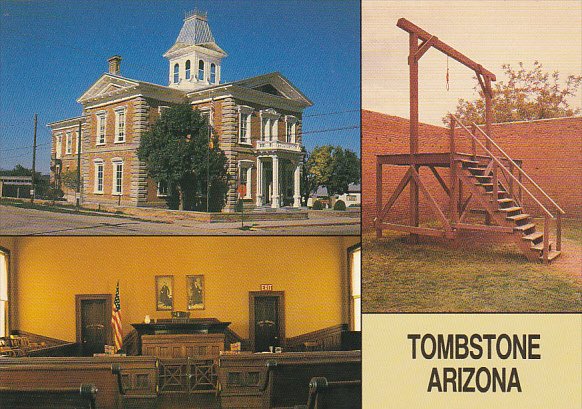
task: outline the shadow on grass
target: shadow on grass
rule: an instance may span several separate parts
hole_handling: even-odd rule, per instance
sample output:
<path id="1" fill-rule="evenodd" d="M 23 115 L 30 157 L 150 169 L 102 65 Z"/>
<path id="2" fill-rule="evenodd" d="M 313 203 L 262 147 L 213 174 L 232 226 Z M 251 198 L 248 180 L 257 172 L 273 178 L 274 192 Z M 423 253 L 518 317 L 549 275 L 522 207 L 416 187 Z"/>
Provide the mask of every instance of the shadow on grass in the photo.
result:
<path id="1" fill-rule="evenodd" d="M 574 312 L 582 311 L 580 296 L 582 286 L 580 278 L 570 272 L 561 271 L 556 267 L 528 262 L 513 243 L 479 240 L 460 239 L 459 248 L 453 248 L 442 243 L 428 242 L 415 245 L 408 244 L 402 234 L 387 233 L 382 239 L 376 239 L 373 234 L 364 234 L 363 239 L 363 267 L 362 292 L 364 312 L 532 312 L 537 311 Z"/>

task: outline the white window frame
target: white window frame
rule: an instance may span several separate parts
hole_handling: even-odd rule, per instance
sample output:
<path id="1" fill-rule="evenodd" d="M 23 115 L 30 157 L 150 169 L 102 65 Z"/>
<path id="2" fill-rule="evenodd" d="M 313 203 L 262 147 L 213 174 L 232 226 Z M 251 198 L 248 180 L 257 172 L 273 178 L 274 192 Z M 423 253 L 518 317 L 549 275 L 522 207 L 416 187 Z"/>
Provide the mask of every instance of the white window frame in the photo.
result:
<path id="1" fill-rule="evenodd" d="M 210 125 L 213 127 L 214 125 L 214 116 L 213 114 L 214 112 L 209 105 L 204 107 L 198 108 L 200 112 L 201 115 L 207 117 Z"/>
<path id="2" fill-rule="evenodd" d="M 94 162 L 94 193 L 97 194 L 103 194 L 104 192 L 105 165 L 104 161 L 101 159 L 95 159 Z M 99 168 L 101 168 L 101 177 L 100 179 L 99 176 Z M 99 180 L 101 179 L 101 186 L 99 186 Z"/>
<path id="3" fill-rule="evenodd" d="M 170 108 L 170 106 L 164 106 L 160 105 L 159 107 L 158 105 L 158 113 L 161 117 L 161 115 L 165 110 Z"/>
<path id="4" fill-rule="evenodd" d="M 202 59 L 198 59 L 197 68 L 197 72 L 196 76 L 199 81 L 205 81 L 206 73 L 206 61 L 205 61 Z M 200 77 L 200 70 L 201 72 L 200 66 L 200 62 L 204 63 L 203 64 L 202 69 L 202 77 Z"/>
<path id="5" fill-rule="evenodd" d="M 162 182 L 158 180 L 157 185 L 157 197 L 167 197 L 169 194 L 169 186 L 166 185 L 165 188 L 165 193 L 162 191 L 161 186 Z"/>
<path id="6" fill-rule="evenodd" d="M 248 106 L 241 105 L 239 108 L 239 144 L 250 145 L 252 144 L 252 132 L 251 128 L 253 108 Z M 243 117 L 246 119 L 243 122 Z"/>
<path id="7" fill-rule="evenodd" d="M 296 143 L 297 141 L 297 127 L 298 119 L 295 117 L 290 115 L 286 115 L 285 117 L 286 129 L 286 142 L 292 143 Z"/>
<path id="8" fill-rule="evenodd" d="M 125 106 L 121 107 L 115 109 L 115 138 L 114 143 L 126 143 L 126 130 L 127 114 L 127 110 Z M 123 122 L 121 122 L 121 118 L 123 118 Z"/>
<path id="9" fill-rule="evenodd" d="M 72 133 L 71 131 L 67 131 L 65 141 L 66 139 L 65 146 L 65 154 L 67 154 L 69 155 L 73 153 L 72 150 Z"/>
<path id="10" fill-rule="evenodd" d="M 250 160 L 240 160 L 238 163 L 239 172 L 238 170 L 239 180 L 240 185 L 240 180 L 241 174 L 244 169 L 244 173 L 246 189 L 245 195 L 242 199 L 252 199 L 252 169 L 254 165 L 254 162 Z"/>
<path id="11" fill-rule="evenodd" d="M 212 84 L 216 84 L 217 72 L 217 64 L 213 62 L 211 64 L 210 62 L 209 77 L 209 82 Z M 214 75 L 214 79 L 213 77 Z"/>
<path id="12" fill-rule="evenodd" d="M 97 120 L 96 139 L 96 146 L 101 146 L 106 144 L 107 121 L 107 115 L 106 111 L 101 111 L 96 113 Z"/>
<path id="13" fill-rule="evenodd" d="M 349 266 L 348 277 L 350 284 L 349 288 L 350 290 L 349 296 L 350 304 L 350 330 L 355 331 L 361 331 L 361 253 L 361 245 L 349 249 L 348 253 L 349 259 Z"/>
<path id="14" fill-rule="evenodd" d="M 10 262 L 10 251 L 4 251 L 0 247 L 0 337 L 7 337 L 9 334 L 9 316 L 8 312 L 10 299 L 9 298 L 10 294 L 8 286 L 9 286 Z"/>
<path id="15" fill-rule="evenodd" d="M 112 161 L 112 196 L 122 196 L 123 194 L 124 167 L 124 161 L 120 158 L 114 158 Z M 121 172 L 121 175 L 118 180 L 118 173 Z"/>
<path id="16" fill-rule="evenodd" d="M 56 159 L 60 159 L 62 156 L 62 133 L 60 133 L 56 135 L 55 151 L 55 155 Z"/>

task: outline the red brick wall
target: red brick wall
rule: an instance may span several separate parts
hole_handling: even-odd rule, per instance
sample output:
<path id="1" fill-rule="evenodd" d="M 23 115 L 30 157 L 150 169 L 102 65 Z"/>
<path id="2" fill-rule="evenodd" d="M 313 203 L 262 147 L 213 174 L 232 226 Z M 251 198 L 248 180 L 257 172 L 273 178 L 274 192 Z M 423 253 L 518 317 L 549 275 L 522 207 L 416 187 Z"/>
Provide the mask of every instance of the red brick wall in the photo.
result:
<path id="1" fill-rule="evenodd" d="M 579 204 L 582 200 L 582 117 L 557 119 L 493 125 L 493 138 L 512 158 L 523 160 L 523 169 L 567 212 L 566 217 L 582 218 L 582 208 Z M 403 118 L 362 110 L 362 126 L 363 228 L 368 230 L 372 228 L 375 214 L 376 155 L 385 154 L 407 153 L 409 149 L 409 121 Z M 421 124 L 419 131 L 420 136 L 419 145 L 420 152 L 448 152 L 448 129 L 443 127 Z M 384 166 L 383 180 L 384 204 L 388 199 L 405 172 L 403 167 Z M 389 213 L 391 220 L 398 221 L 408 220 L 408 187 L 402 194 Z M 422 168 L 422 174 L 426 174 L 429 181 L 429 190 L 445 210 L 448 199 L 428 169 Z M 421 220 L 434 219 L 433 215 L 421 193 Z M 536 207 L 526 200 L 525 207 L 530 214 L 540 214 Z M 462 142 L 457 144 L 461 151 L 468 151 L 467 138 L 459 138 Z M 448 182 L 448 171 L 440 170 L 442 178 Z"/>

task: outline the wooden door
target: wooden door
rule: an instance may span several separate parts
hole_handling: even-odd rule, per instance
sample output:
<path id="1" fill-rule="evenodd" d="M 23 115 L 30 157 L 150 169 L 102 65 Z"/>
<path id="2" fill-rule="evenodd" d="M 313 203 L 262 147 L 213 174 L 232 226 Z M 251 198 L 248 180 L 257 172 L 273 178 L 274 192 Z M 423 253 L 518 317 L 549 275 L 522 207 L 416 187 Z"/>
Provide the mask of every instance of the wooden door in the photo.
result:
<path id="1" fill-rule="evenodd" d="M 110 343 L 111 337 L 111 295 L 77 295 L 77 341 L 80 346 L 82 356 L 91 356 L 96 353 L 103 353 L 105 345 Z"/>
<path id="2" fill-rule="evenodd" d="M 254 347 L 254 351 L 258 352 L 269 351 L 269 346 L 283 346 L 285 337 L 284 332 L 284 315 L 283 292 L 265 292 L 253 293 L 252 291 L 250 303 L 250 316 L 251 320 L 250 324 L 251 342 Z"/>

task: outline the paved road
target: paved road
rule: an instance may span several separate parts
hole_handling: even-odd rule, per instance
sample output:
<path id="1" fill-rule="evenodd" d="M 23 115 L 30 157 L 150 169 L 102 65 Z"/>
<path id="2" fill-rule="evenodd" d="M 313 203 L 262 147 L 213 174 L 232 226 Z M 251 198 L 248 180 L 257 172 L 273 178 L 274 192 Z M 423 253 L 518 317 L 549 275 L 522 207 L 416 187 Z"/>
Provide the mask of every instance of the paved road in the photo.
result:
<path id="1" fill-rule="evenodd" d="M 179 220 L 172 223 L 150 221 L 103 214 L 74 214 L 53 212 L 0 205 L 0 235 L 283 235 L 360 235 L 359 219 L 343 217 L 326 217 L 318 216 L 305 220 L 275 221 L 267 221 L 244 223 L 252 226 L 251 230 L 240 230 L 240 223 L 207 223 Z"/>

